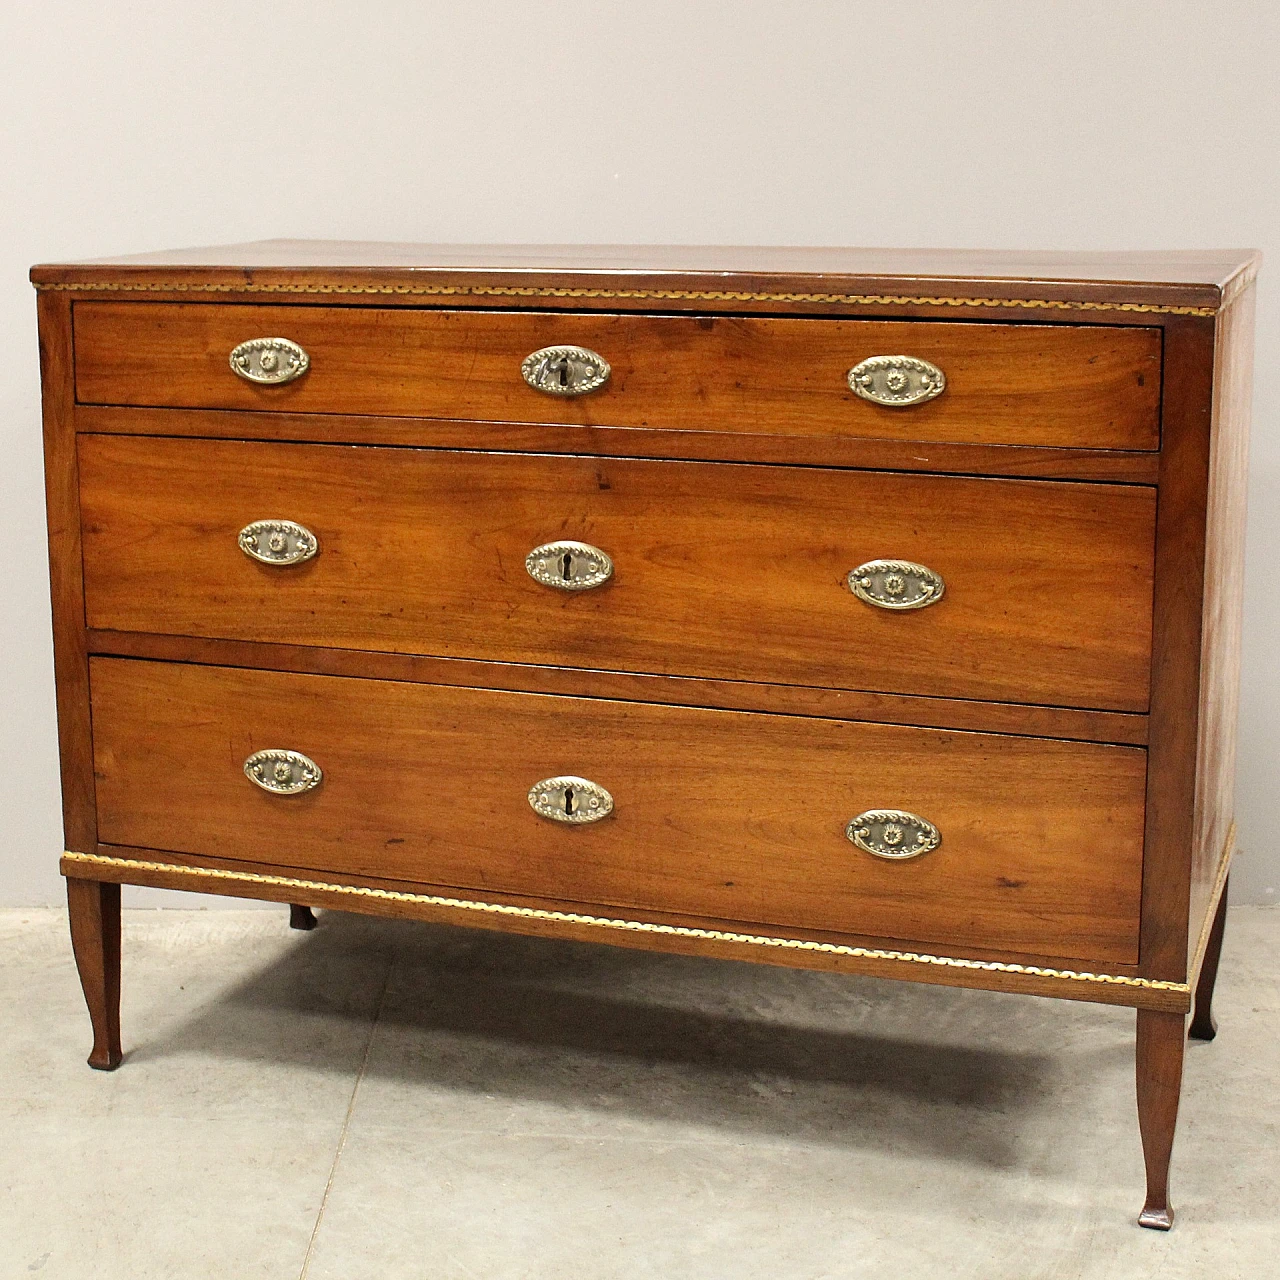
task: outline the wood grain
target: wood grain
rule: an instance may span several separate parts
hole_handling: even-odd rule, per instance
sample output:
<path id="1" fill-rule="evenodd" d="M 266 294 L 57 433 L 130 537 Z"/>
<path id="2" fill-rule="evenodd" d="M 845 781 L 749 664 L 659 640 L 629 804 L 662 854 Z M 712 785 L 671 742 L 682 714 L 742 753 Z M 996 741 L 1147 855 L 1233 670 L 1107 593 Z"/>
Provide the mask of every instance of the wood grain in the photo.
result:
<path id="1" fill-rule="evenodd" d="M 95 658 L 92 677 L 101 826 L 105 842 L 235 858 L 262 857 L 293 865 L 636 908 L 680 910 L 740 921 L 1080 957 L 1092 963 L 1136 960 L 1145 754 L 1137 749 L 712 711 Z M 881 806 L 919 812 L 944 832 L 940 849 L 905 863 L 890 863 L 859 852 L 842 834 L 854 814 Z M 575 829 L 536 816 L 525 797 L 535 781 L 560 774 L 585 776 L 610 789 L 617 807 L 607 820 Z M 269 795 L 245 780 L 240 767 L 253 750 L 284 746 L 312 757 L 326 773 L 318 789 L 291 798 Z"/>
<path id="2" fill-rule="evenodd" d="M 93 1030 L 93 1047 L 88 1060 L 90 1066 L 99 1070 L 114 1070 L 122 1060 L 120 1021 L 121 948 L 120 889 L 118 884 L 72 876 L 67 877 L 67 892 L 72 945 Z"/>
<path id="3" fill-rule="evenodd" d="M 1138 1221 L 1141 1226 L 1167 1231 L 1172 1227 L 1174 1215 L 1168 1196 L 1168 1177 L 1179 1106 L 1185 1047 L 1185 1015 L 1141 1009 L 1137 1013 L 1136 1068 L 1138 1110 L 1146 1170 L 1146 1199 Z"/>
<path id="4" fill-rule="evenodd" d="M 1235 851 L 1225 847 L 1235 815 L 1235 786 L 1244 582 L 1245 533 L 1256 292 L 1250 287 L 1219 317 L 1215 337 L 1214 385 L 1206 515 L 1206 532 L 1202 640 L 1202 674 L 1199 688 L 1194 827 L 1191 848 L 1190 905 L 1188 916 L 1188 951 L 1192 958 L 1207 916 L 1212 912 L 1222 857 Z"/>
<path id="5" fill-rule="evenodd" d="M 654 316 L 197 304 L 85 302 L 75 308 L 77 400 L 96 404 L 414 416 L 431 418 L 674 429 L 1140 450 L 1159 447 L 1160 330 L 1095 326 L 946 324 L 881 321 Z M 931 360 L 947 373 L 947 391 L 923 405 L 888 408 L 859 399 L 846 384 L 849 368 L 870 356 L 900 353 Z M 524 356 L 547 345 L 583 345 L 603 355 L 613 369 L 607 385 L 592 394 L 573 398 L 547 395 L 528 387 L 519 373 Z M 266 388 L 237 377 L 227 365 L 232 348 L 251 337 L 282 336 L 301 344 L 311 357 L 311 371 L 292 383 Z"/>
<path id="6" fill-rule="evenodd" d="M 90 653 L 325 675 L 335 675 L 631 701 L 651 701 L 681 705 L 991 732 L 1129 745 L 1146 745 L 1148 717 L 1144 715 L 877 693 L 869 691 L 651 675 L 559 667 L 528 667 L 515 664 L 170 635 L 90 630 L 88 637 Z"/>
<path id="7" fill-rule="evenodd" d="M 281 902 L 300 899 L 315 907 L 623 947 L 970 988 L 976 988 L 1186 1013 L 1191 999 L 1187 990 L 1099 981 L 985 966 L 923 963 L 881 954 L 865 955 L 800 947 L 787 948 L 687 934 L 614 929 L 536 916 L 490 914 L 390 896 L 367 896 L 355 891 L 359 885 L 408 893 L 435 893 L 438 887 L 392 880 L 296 869 L 270 864 L 99 843 L 97 854 L 112 860 L 88 865 L 76 857 L 63 859 L 64 874 L 90 875 L 105 881 L 174 889 L 199 888 L 201 892 Z M 764 930 L 761 935 L 875 948 L 895 944 L 859 936 L 800 929 Z M 703 930 L 725 928 L 727 922 L 666 912 L 627 912 L 628 918 L 659 921 Z M 950 948 L 947 957 L 1024 961 L 1029 966 L 1043 967 L 1045 958 L 992 952 L 979 948 Z M 458 899 L 557 908 L 550 900 L 484 892 L 483 896 L 456 892 Z M 276 875 L 291 879 L 286 887 L 241 877 L 242 873 Z M 620 917 L 614 910 L 582 904 L 593 916 Z M 1110 964 L 1107 974 L 1129 974 L 1134 966 Z M 1048 960 L 1054 970 L 1073 970 L 1073 962 Z M 216 879 L 191 873 L 216 868 L 226 876 Z M 312 888 L 298 889 L 292 881 L 301 875 Z"/>
<path id="8" fill-rule="evenodd" d="M 194 883 L 213 892 L 228 879 L 244 876 L 254 895 L 270 898 L 276 890 L 288 894 L 284 887 L 261 882 L 260 876 L 285 876 L 290 884 L 319 884 L 324 891 L 372 889 L 375 896 L 358 895 L 350 899 L 360 911 L 362 903 L 384 901 L 383 890 L 418 896 L 402 903 L 408 912 L 423 908 L 421 919 L 481 927 L 505 927 L 503 921 L 529 920 L 525 915 L 478 912 L 416 900 L 424 895 L 463 903 L 500 904 L 541 912 L 570 911 L 609 921 L 642 921 L 694 930 L 746 933 L 751 937 L 770 937 L 851 947 L 901 951 L 906 940 L 856 933 L 791 926 L 783 929 L 670 909 L 621 909 L 607 904 L 586 902 L 568 904 L 553 898 L 488 890 L 478 892 L 426 881 L 299 868 L 253 859 L 231 859 L 99 842 L 93 862 L 76 853 L 64 853 L 63 866 L 68 874 L 119 881 L 114 861 L 124 859 L 131 876 L 142 859 L 191 869 Z M 1005 950 L 984 946 L 946 947 L 945 957 L 994 966 L 982 971 L 998 975 L 1011 971 L 1001 965 L 1037 966 L 1049 970 L 1079 970 L 1077 958 Z M 1190 1012 L 1191 992 L 1135 985 L 1133 991 L 1157 999 L 1153 1007 Z M 1136 964 L 1109 961 L 1105 974 L 1138 980 Z M 340 906 L 336 899 L 318 902 L 301 888 L 295 901 Z M 609 941 L 613 931 L 592 925 L 597 941 Z M 748 960 L 758 957 L 759 945 L 741 954 Z M 557 922 L 535 919 L 531 923 L 552 929 Z M 220 873 L 216 880 L 203 872 L 215 869 Z M 665 934 L 648 933 L 649 939 L 660 940 Z M 114 860 L 109 867 L 99 860 L 104 857 Z M 898 976 L 909 976 L 910 971 L 899 968 Z M 145 883 L 124 877 L 124 883 Z"/>
<path id="9" fill-rule="evenodd" d="M 1225 931 L 1228 899 L 1228 884 L 1224 881 L 1218 900 L 1196 983 L 1193 1016 L 1189 1030 L 1189 1036 L 1202 1041 L 1211 1041 L 1216 1038 L 1217 1026 L 1212 1005 Z"/>
<path id="10" fill-rule="evenodd" d="M 752 304 L 743 291 L 765 290 L 775 296 L 760 304 L 774 309 L 787 306 L 786 294 L 926 295 L 941 299 L 1065 300 L 1090 305 L 1216 307 L 1255 274 L 1260 256 L 1252 250 L 1109 252 L 1044 252 L 900 248 L 739 246 L 425 245 L 351 241 L 269 240 L 254 243 L 184 249 L 32 268 L 31 278 L 39 284 L 128 283 L 147 287 L 204 285 L 219 289 L 292 287 L 313 290 L 319 298 L 361 297 L 342 290 L 377 290 L 385 305 L 415 302 L 406 290 L 423 284 L 444 285 L 464 293 L 469 286 L 501 284 L 511 289 L 619 291 L 623 296 L 601 300 L 607 310 L 628 306 L 627 291 L 712 291 L 734 309 Z M 681 297 L 665 298 L 667 307 L 680 307 Z M 1108 319 L 1123 322 L 1126 313 L 1117 309 Z"/>
<path id="11" fill-rule="evenodd" d="M 1215 330 L 1210 320 L 1177 317 L 1166 328 L 1163 430 L 1157 526 L 1146 849 L 1144 868 L 1142 949 L 1144 975 L 1158 979 L 1184 981 L 1188 970 L 1188 915 L 1196 774 L 1206 533 L 1207 491 Z"/>
<path id="12" fill-rule="evenodd" d="M 41 371 L 43 436 L 55 679 L 65 847 L 90 851 L 97 843 L 82 570 L 81 526 L 73 403 L 73 368 L 71 306 L 63 296 L 43 295 L 37 301 Z"/>
<path id="13" fill-rule="evenodd" d="M 440 656 L 1131 711 L 1146 710 L 1155 497 L 1151 489 L 684 463 L 81 436 L 87 614 L 94 628 L 433 654 Z M 948 592 L 936 606 L 903 613 L 877 609 L 854 598 L 844 580 L 854 566 L 882 556 L 920 562 L 944 576 Z M 535 582 L 523 568 L 529 550 L 562 537 L 601 546 L 614 560 L 614 578 L 596 590 L 565 593 Z M 322 549 L 316 559 L 294 567 L 262 566 L 241 553 L 235 537 L 244 525 L 264 517 L 296 519 L 317 534 Z"/>
<path id="14" fill-rule="evenodd" d="M 75 414 L 78 432 L 290 441 L 305 443 L 379 444 L 546 453 L 825 466 L 879 470 L 1156 484 L 1160 454 L 1148 451 L 1080 450 L 1000 445 L 910 442 L 830 436 L 803 437 L 735 432 L 675 431 L 665 426 L 645 428 L 553 424 L 485 423 L 419 418 L 229 410 L 198 410 L 78 405 Z"/>

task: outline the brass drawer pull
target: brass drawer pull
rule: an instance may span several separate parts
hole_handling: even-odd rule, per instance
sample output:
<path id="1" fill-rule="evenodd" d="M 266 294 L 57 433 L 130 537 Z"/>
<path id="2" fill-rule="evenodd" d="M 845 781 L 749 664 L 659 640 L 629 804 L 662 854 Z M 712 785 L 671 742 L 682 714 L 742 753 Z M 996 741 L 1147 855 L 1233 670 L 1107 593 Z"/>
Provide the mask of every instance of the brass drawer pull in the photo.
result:
<path id="1" fill-rule="evenodd" d="M 892 407 L 905 407 L 921 403 L 941 395 L 946 387 L 946 376 L 939 367 L 926 360 L 904 355 L 871 356 L 848 370 L 848 384 L 855 395 L 876 404 Z"/>
<path id="2" fill-rule="evenodd" d="M 318 553 L 318 538 L 304 526 L 289 520 L 260 520 L 247 525 L 238 535 L 239 548 L 248 556 L 262 563 L 274 565 L 293 565 L 310 559 Z"/>
<path id="3" fill-rule="evenodd" d="M 847 838 L 860 849 L 877 857 L 890 860 L 904 860 L 914 858 L 937 848 L 941 842 L 941 834 L 936 826 L 919 816 L 906 811 L 894 810 L 874 810 L 860 813 L 848 823 L 845 832 Z"/>
<path id="4" fill-rule="evenodd" d="M 610 579 L 613 573 L 613 561 L 603 550 L 582 542 L 565 540 L 546 544 L 534 548 L 526 557 L 525 566 L 530 576 L 539 583 L 568 591 L 587 590 L 601 585 Z"/>
<path id="5" fill-rule="evenodd" d="M 597 390 L 609 380 L 611 369 L 607 361 L 595 351 L 578 346 L 565 345 L 546 347 L 533 352 L 524 359 L 520 370 L 525 381 L 536 390 L 559 396 L 580 396 Z"/>
<path id="6" fill-rule="evenodd" d="M 303 375 L 309 369 L 309 356 L 301 346 L 285 338 L 273 337 L 252 339 L 237 345 L 230 354 L 230 367 L 239 376 L 254 383 L 264 385 L 277 385 L 289 382 Z"/>
<path id="7" fill-rule="evenodd" d="M 850 571 L 847 578 L 849 588 L 858 599 L 880 608 L 891 610 L 909 610 L 923 608 L 939 601 L 945 593 L 945 584 L 941 575 L 918 563 L 898 560 L 873 560 L 863 564 Z"/>
<path id="8" fill-rule="evenodd" d="M 550 777 L 537 783 L 528 791 L 528 802 L 537 814 L 554 821 L 572 824 L 586 824 L 601 820 L 613 811 L 613 798 L 605 788 L 587 779 L 570 775 Z"/>
<path id="9" fill-rule="evenodd" d="M 243 768 L 246 777 L 263 790 L 280 795 L 294 795 L 316 788 L 323 780 L 323 772 L 315 762 L 302 753 L 283 749 L 267 749 L 253 753 L 245 760 Z"/>

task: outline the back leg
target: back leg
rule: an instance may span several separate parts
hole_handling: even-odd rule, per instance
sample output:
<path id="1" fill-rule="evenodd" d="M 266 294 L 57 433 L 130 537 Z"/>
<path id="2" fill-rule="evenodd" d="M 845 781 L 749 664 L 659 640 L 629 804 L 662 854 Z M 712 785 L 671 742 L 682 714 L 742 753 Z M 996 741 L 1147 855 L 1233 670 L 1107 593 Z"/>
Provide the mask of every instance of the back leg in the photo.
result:
<path id="1" fill-rule="evenodd" d="M 311 930 L 317 926 L 317 920 L 311 908 L 304 905 L 290 904 L 290 927 L 299 930 Z"/>
<path id="2" fill-rule="evenodd" d="M 1217 1026 L 1212 1011 L 1212 1003 L 1224 934 L 1227 905 L 1228 884 L 1224 883 L 1202 964 L 1196 990 L 1193 1016 L 1189 1031 L 1190 1037 L 1204 1041 L 1212 1041 L 1217 1034 Z"/>

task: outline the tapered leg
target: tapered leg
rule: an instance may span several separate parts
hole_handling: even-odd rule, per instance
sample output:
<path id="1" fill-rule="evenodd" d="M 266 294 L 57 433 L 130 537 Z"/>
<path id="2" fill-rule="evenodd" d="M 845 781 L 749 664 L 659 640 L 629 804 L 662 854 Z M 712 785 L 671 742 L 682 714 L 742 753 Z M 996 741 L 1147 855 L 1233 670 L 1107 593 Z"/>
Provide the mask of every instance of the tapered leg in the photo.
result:
<path id="1" fill-rule="evenodd" d="M 114 1070 L 122 1060 L 120 1029 L 120 885 L 68 877 L 67 888 L 72 945 L 93 1028 L 94 1044 L 87 1063 L 96 1070 Z"/>
<path id="2" fill-rule="evenodd" d="M 1217 1026 L 1212 1011 L 1212 1002 L 1224 934 L 1227 904 L 1227 886 L 1225 882 L 1206 947 L 1196 990 L 1193 1016 L 1189 1033 L 1191 1037 L 1205 1041 L 1212 1041 L 1217 1033 Z"/>
<path id="3" fill-rule="evenodd" d="M 290 904 L 290 927 L 299 930 L 310 930 L 316 927 L 317 921 L 310 907 L 304 905 Z"/>
<path id="4" fill-rule="evenodd" d="M 1180 1096 L 1186 1033 L 1186 1015 L 1138 1009 L 1137 1017 L 1136 1066 L 1138 1111 L 1146 1169 L 1146 1200 L 1138 1221 L 1144 1227 L 1167 1230 L 1172 1226 L 1174 1216 L 1168 1200 L 1168 1175 Z"/>

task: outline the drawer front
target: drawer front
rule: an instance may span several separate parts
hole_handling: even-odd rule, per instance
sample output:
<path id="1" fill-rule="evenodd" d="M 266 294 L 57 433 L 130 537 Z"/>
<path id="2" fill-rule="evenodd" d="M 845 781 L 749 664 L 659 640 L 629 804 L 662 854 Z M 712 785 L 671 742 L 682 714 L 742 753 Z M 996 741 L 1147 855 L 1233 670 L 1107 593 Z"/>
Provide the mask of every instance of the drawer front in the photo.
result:
<path id="1" fill-rule="evenodd" d="M 1156 328 L 622 315 L 150 303 L 79 303 L 75 309 L 76 398 L 93 404 L 387 415 L 469 420 L 640 427 L 791 436 L 834 436 L 1139 450 L 1157 449 L 1162 339 Z M 934 364 L 946 376 L 943 393 L 918 404 L 885 406 L 853 394 L 848 373 L 865 360 L 903 354 Z M 562 343 L 589 348 L 608 362 L 609 380 L 586 395 L 551 394 L 535 389 L 522 377 L 522 363 L 532 352 Z M 310 358 L 308 371 L 288 383 L 258 385 L 232 372 L 230 354 L 239 344 L 262 337 L 283 337 L 301 346 Z"/>
<path id="2" fill-rule="evenodd" d="M 1148 705 L 1155 491 L 1141 487 L 959 478 L 798 468 L 82 435 L 80 453 L 87 617 L 90 627 L 652 673 L 1133 711 Z M 941 577 L 945 594 L 935 603 L 908 611 L 879 607 L 851 593 L 849 571 L 878 558 L 921 564 Z M 566 590 L 533 579 L 525 564 L 532 549 L 565 540 L 598 548 L 610 558 L 613 576 L 592 589 Z M 310 530 L 319 550 L 300 564 L 262 564 L 241 550 L 237 534 L 255 521 L 284 519 Z"/>
<path id="3" fill-rule="evenodd" d="M 1146 752 L 1139 749 L 934 730 L 399 683 L 99 658 L 92 661 L 91 682 L 100 838 L 108 843 L 399 879 L 484 893 L 515 894 L 627 909 L 676 912 L 740 922 L 1117 963 L 1137 961 Z M 851 818 L 881 808 L 907 810 L 935 825 L 938 847 L 911 859 L 887 860 L 857 847 L 845 834 Z M 605 819 L 579 825 L 539 816 L 527 796 L 537 782 L 566 774 L 606 788 L 614 807 Z M 270 748 L 300 752 L 323 771 L 318 786 L 295 794 L 272 794 L 246 779 L 243 761 Z"/>

